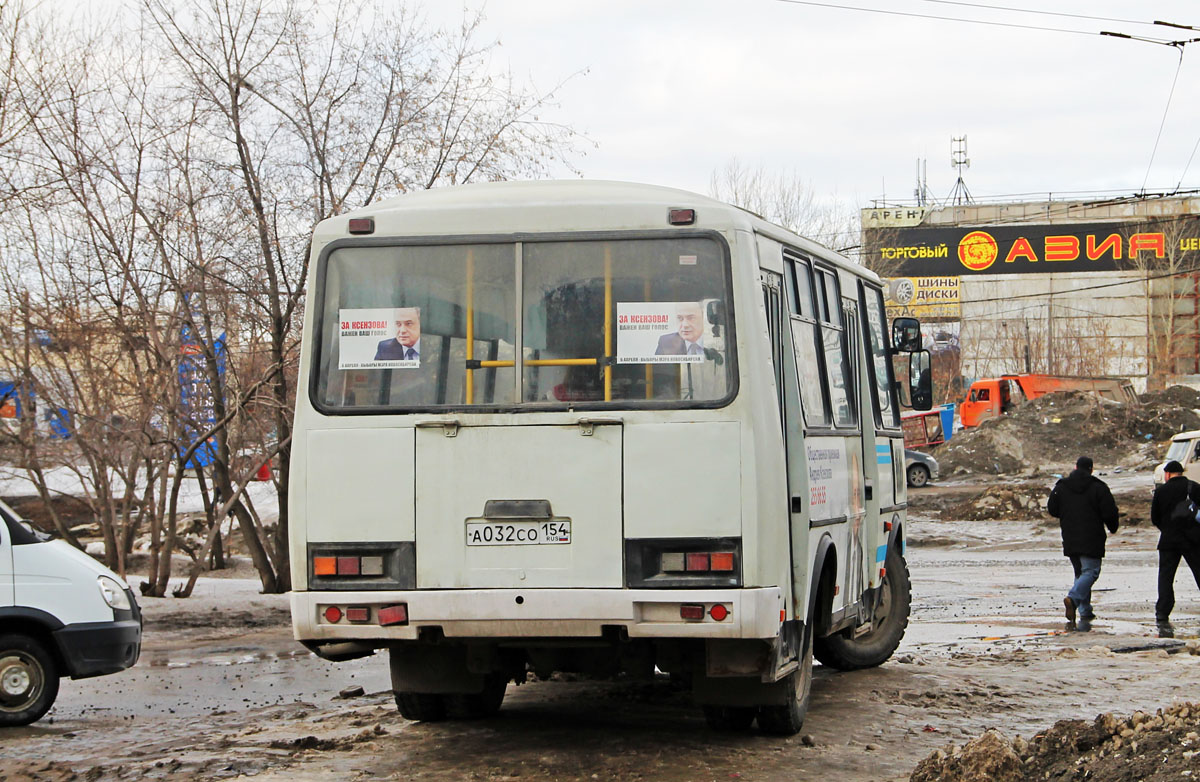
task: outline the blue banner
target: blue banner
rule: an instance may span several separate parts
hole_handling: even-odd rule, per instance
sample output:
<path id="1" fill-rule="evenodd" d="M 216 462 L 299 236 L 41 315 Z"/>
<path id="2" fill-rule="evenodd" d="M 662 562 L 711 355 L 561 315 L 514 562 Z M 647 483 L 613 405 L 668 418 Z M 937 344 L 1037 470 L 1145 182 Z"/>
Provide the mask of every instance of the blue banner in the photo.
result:
<path id="1" fill-rule="evenodd" d="M 189 325 L 184 324 L 181 330 L 181 353 L 179 365 L 179 377 L 183 418 L 181 430 L 181 446 L 186 450 L 206 431 L 216 422 L 215 397 L 209 376 L 208 361 L 201 338 Z M 203 467 L 212 464 L 216 455 L 216 436 L 211 436 L 198 447 L 185 466 L 190 469 Z M 226 360 L 226 336 L 223 332 L 211 342 L 220 387 L 223 392 Z"/>

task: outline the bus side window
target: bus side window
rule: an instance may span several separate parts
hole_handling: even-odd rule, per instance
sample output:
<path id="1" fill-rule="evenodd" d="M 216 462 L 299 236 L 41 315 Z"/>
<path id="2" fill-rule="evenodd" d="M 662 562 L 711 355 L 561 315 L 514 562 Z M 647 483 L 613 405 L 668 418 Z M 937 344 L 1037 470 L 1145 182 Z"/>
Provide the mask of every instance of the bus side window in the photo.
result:
<path id="1" fill-rule="evenodd" d="M 805 422 L 809 427 L 828 427 L 831 422 L 829 403 L 825 393 L 823 378 L 821 332 L 815 316 L 816 310 L 811 268 L 808 264 L 785 253 L 785 268 L 787 276 L 785 283 L 791 327 L 791 333 Z"/>
<path id="2" fill-rule="evenodd" d="M 854 426 L 858 423 L 852 403 L 853 394 L 851 369 L 846 331 L 844 326 L 839 286 L 836 274 L 830 270 L 814 269 L 817 292 L 824 292 L 826 305 L 823 309 L 820 328 L 824 352 L 827 387 L 835 424 L 840 427 Z"/>
<path id="3" fill-rule="evenodd" d="M 878 426 L 889 428 L 898 428 L 900 423 L 890 360 L 890 353 L 885 326 L 886 320 L 881 290 L 863 285 L 860 281 L 859 286 L 861 305 L 863 309 L 863 332 L 868 345 L 868 368 L 870 372 L 875 420 Z"/>

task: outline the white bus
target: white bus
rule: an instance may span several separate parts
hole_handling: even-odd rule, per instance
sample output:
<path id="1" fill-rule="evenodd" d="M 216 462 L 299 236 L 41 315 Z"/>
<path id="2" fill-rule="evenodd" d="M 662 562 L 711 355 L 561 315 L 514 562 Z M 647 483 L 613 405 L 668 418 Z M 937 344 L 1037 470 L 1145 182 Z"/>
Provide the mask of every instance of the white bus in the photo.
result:
<path id="1" fill-rule="evenodd" d="M 903 442 L 880 282 L 876 275 L 825 248 L 739 209 L 692 193 L 644 185 L 575 181 L 468 185 L 407 195 L 321 222 L 314 235 L 291 471 L 291 601 L 295 638 L 325 658 L 339 661 L 387 649 L 400 714 L 415 720 L 481 717 L 498 711 L 508 684 L 560 672 L 653 678 L 657 669 L 689 682 L 712 727 L 792 734 L 799 730 L 808 704 L 813 658 L 842 670 L 879 665 L 894 652 L 908 623 L 910 592 L 904 553 L 905 492 Z M 893 324 L 912 363 L 929 368 L 915 321 Z M 912 399 L 928 408 L 928 371 L 918 372 Z"/>

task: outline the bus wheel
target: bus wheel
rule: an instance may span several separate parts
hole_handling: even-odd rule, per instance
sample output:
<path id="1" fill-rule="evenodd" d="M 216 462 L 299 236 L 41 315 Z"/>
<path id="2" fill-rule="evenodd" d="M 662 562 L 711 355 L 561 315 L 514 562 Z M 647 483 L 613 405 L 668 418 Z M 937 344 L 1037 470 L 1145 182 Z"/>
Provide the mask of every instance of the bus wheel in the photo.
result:
<path id="1" fill-rule="evenodd" d="M 707 724 L 711 729 L 719 731 L 742 731 L 748 729 L 756 716 L 757 710 L 753 707 L 737 707 L 705 705 L 703 709 Z"/>
<path id="2" fill-rule="evenodd" d="M 448 717 L 455 719 L 477 719 L 495 715 L 499 711 L 505 696 L 508 680 L 503 674 L 493 673 L 485 677 L 483 690 L 479 693 L 469 694 L 454 693 L 445 695 L 445 710 Z"/>
<path id="3" fill-rule="evenodd" d="M 803 630 L 803 645 L 799 668 L 787 677 L 785 684 L 790 691 L 791 696 L 786 704 L 778 705 L 766 705 L 758 707 L 758 726 L 764 733 L 788 736 L 797 734 L 801 729 L 809 706 L 813 672 L 813 638 L 812 623 L 808 622 Z"/>
<path id="4" fill-rule="evenodd" d="M 911 599 L 911 590 L 907 563 L 894 546 L 889 551 L 885 560 L 886 572 L 881 587 L 880 603 L 875 612 L 872 630 L 855 638 L 851 629 L 815 641 L 815 657 L 824 664 L 841 670 L 852 670 L 877 666 L 889 659 L 900 643 L 908 624 Z"/>
<path id="5" fill-rule="evenodd" d="M 0 635 L 0 727 L 27 725 L 41 718 L 52 706 L 59 688 L 59 677 L 53 658 L 41 643 L 33 638 L 19 633 Z"/>
<path id="6" fill-rule="evenodd" d="M 446 703 L 443 695 L 430 693 L 420 693 L 395 691 L 394 695 L 399 712 L 406 719 L 413 721 L 424 721 L 431 722 L 443 720 L 446 716 Z"/>

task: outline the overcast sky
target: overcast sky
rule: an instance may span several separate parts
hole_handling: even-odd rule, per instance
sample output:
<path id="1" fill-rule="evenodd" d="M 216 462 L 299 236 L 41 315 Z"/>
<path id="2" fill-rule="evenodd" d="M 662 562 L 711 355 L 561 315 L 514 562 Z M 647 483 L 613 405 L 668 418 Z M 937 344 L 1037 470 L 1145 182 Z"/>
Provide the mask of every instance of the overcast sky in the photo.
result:
<path id="1" fill-rule="evenodd" d="M 927 160 L 929 188 L 937 199 L 947 197 L 957 177 L 950 165 L 951 137 L 966 135 L 971 166 L 963 176 L 975 200 L 1026 193 L 1035 198 L 1075 191 L 1137 191 L 1200 187 L 1200 158 L 1184 171 L 1200 137 L 1200 42 L 1179 48 L 1116 38 L 849 10 L 847 6 L 1047 28 L 1120 32 L 1165 40 L 1200 38 L 1197 31 L 1129 23 L 1159 20 L 1200 27 L 1200 4 L 1194 0 L 1158 1 L 1034 0 L 828 0 L 835 8 L 774 0 L 487 0 L 485 34 L 502 42 L 496 63 L 544 89 L 579 71 L 561 88 L 555 118 L 571 125 L 595 144 L 578 163 L 585 177 L 661 183 L 707 193 L 712 172 L 736 156 L 744 165 L 795 172 L 819 194 L 867 207 L 872 199 L 912 199 L 918 158 Z M 450 2 L 425 0 L 426 11 L 434 22 L 456 19 Z M 1105 20 L 995 10 L 999 5 L 1109 19 Z M 1152 167 L 1150 159 L 1178 69 L 1178 77 Z"/>

